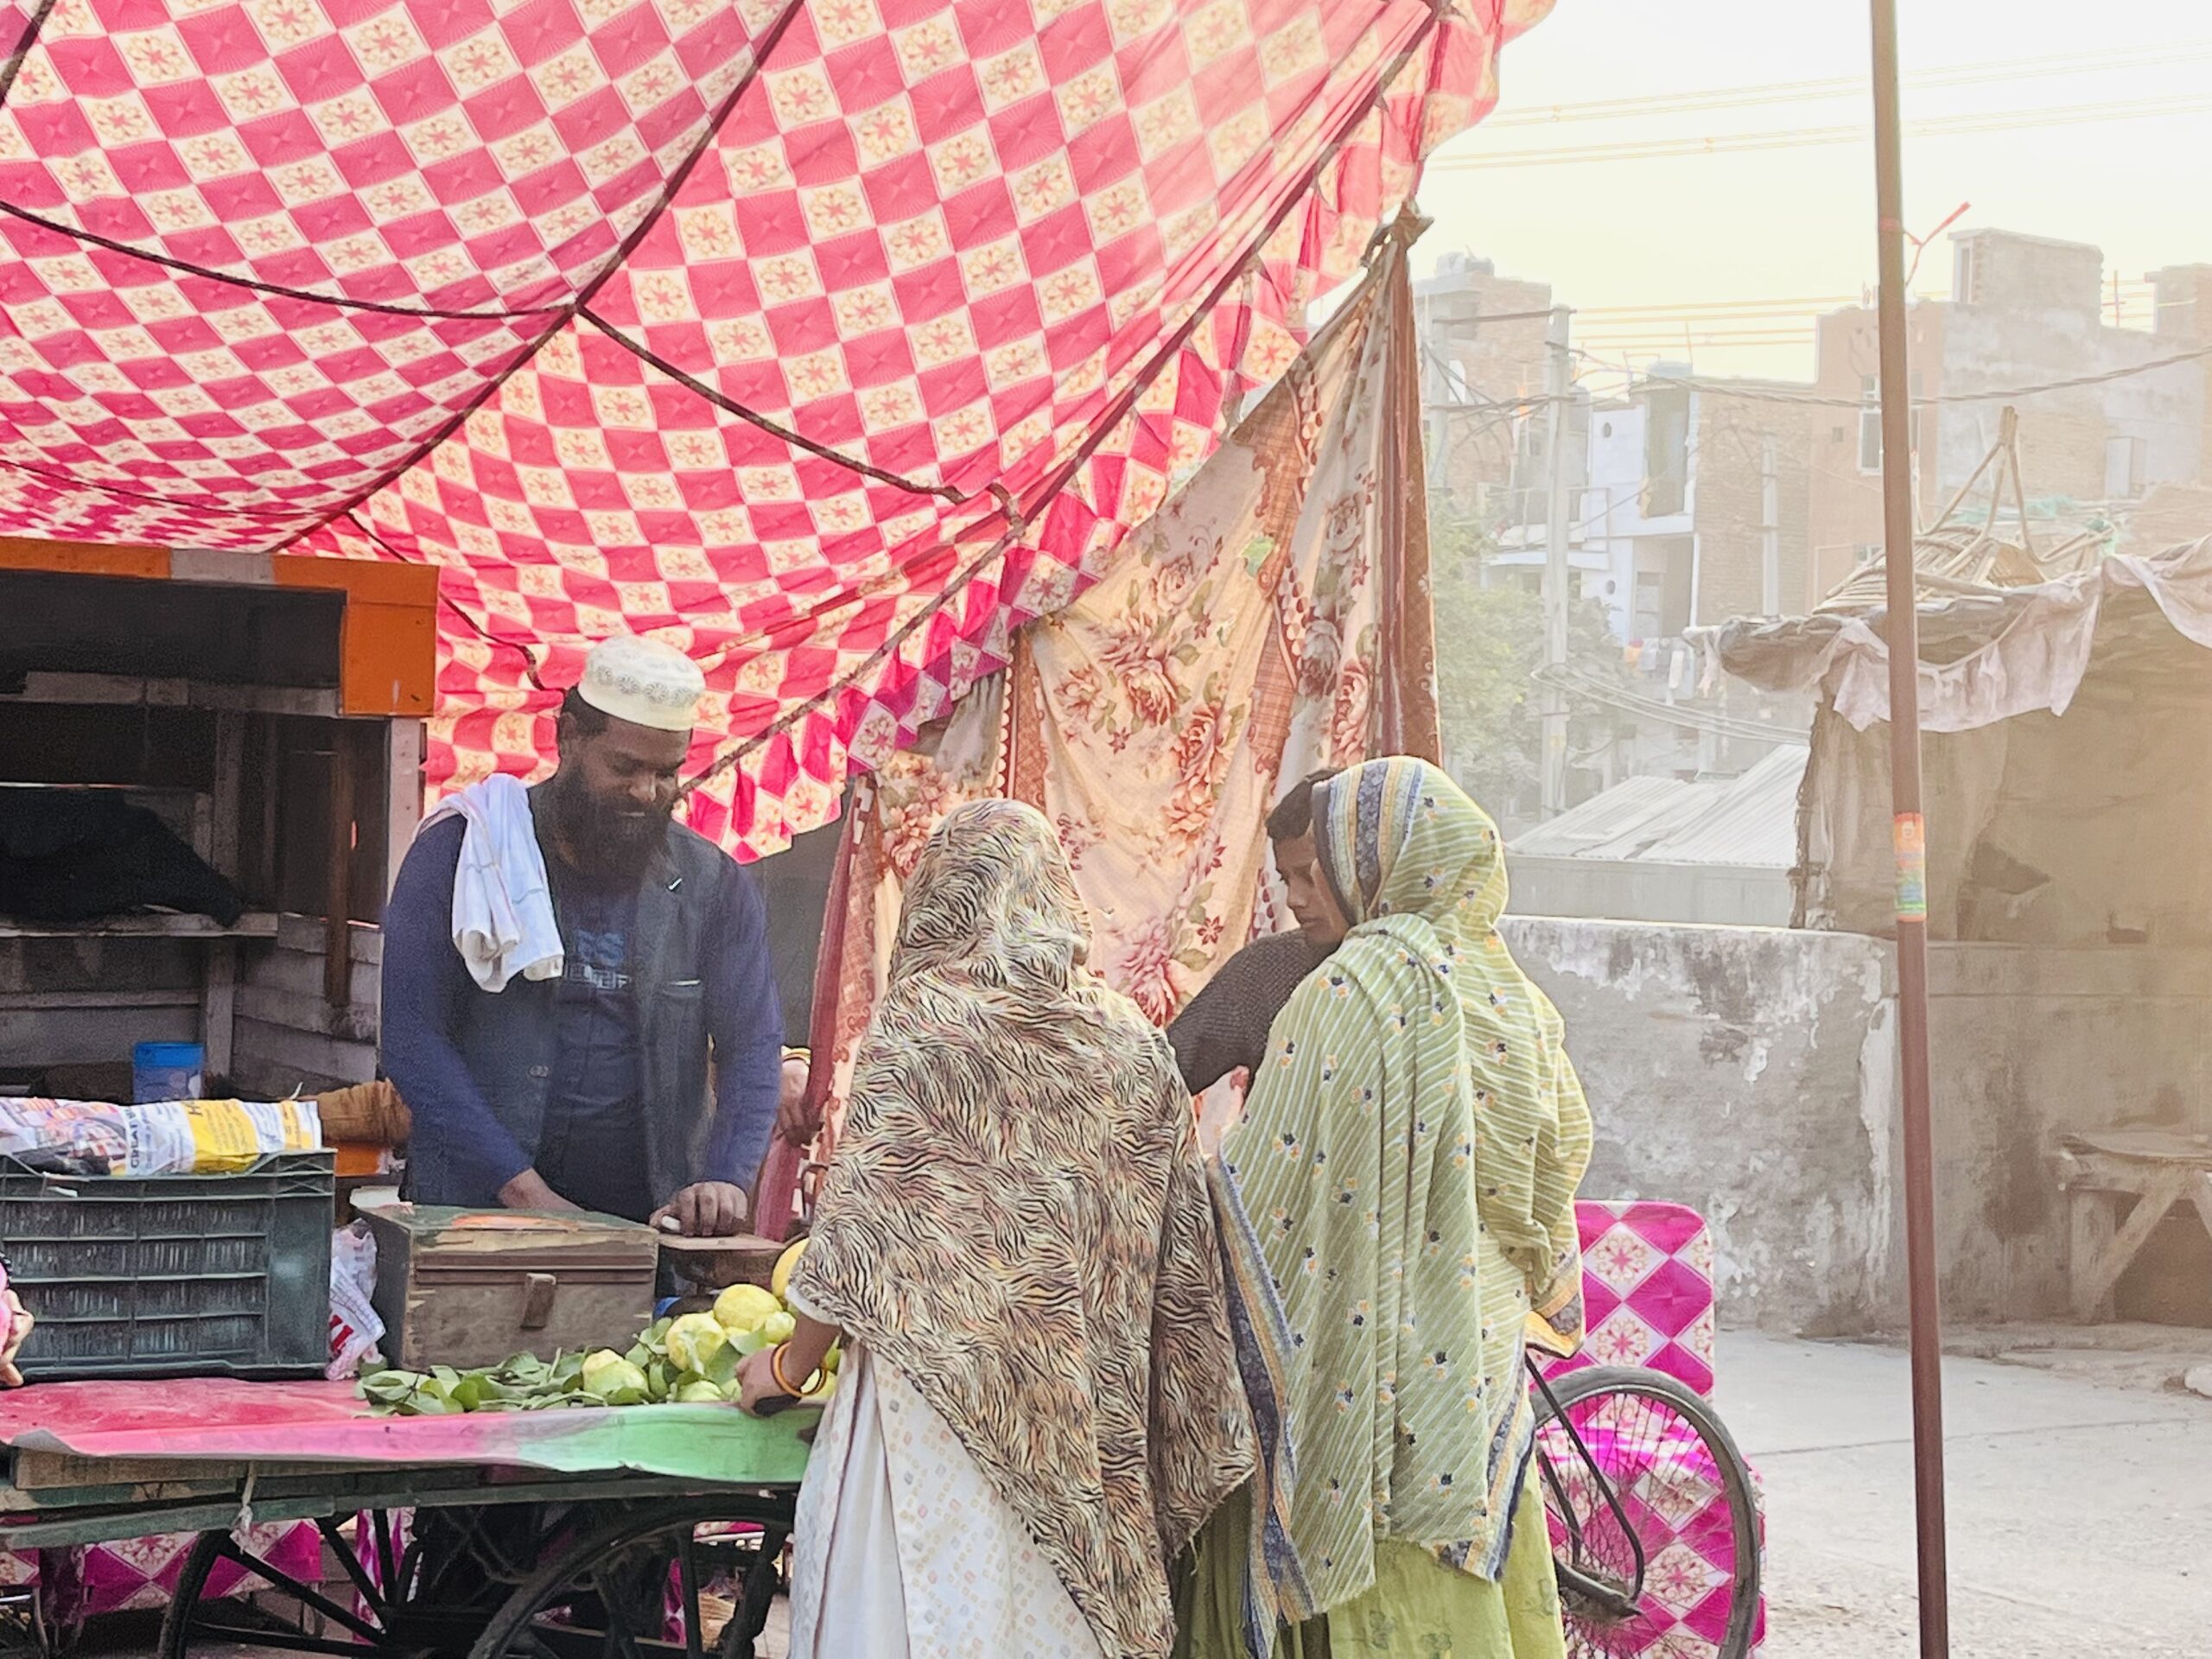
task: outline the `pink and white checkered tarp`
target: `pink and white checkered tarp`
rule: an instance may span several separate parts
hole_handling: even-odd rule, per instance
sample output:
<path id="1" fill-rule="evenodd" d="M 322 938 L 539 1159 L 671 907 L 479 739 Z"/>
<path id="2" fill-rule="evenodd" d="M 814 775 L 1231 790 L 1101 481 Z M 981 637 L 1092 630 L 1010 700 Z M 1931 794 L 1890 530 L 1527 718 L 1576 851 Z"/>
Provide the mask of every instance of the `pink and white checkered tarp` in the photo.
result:
<path id="1" fill-rule="evenodd" d="M 756 855 L 830 816 L 847 766 L 879 758 L 1004 659 L 1011 630 L 1068 601 L 1214 439 L 1225 409 L 1294 353 L 1306 302 L 1353 270 L 1375 226 L 1409 197 L 1423 157 L 1494 100 L 1497 52 L 1550 0 L 6 0 L 0 41 L 20 40 L 0 83 L 0 533 L 435 562 L 445 574 L 435 784 L 539 766 L 549 711 L 590 642 L 616 632 L 663 631 L 709 671 L 693 822 Z"/>

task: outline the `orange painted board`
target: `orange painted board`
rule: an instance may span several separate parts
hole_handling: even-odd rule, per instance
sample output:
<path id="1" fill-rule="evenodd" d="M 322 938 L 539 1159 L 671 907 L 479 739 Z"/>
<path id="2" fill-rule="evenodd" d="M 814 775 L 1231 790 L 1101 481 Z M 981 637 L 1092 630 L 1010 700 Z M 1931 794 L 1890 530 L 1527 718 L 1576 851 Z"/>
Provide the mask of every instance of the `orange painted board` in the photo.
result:
<path id="1" fill-rule="evenodd" d="M 440 572 L 434 566 L 282 556 L 271 562 L 276 586 L 341 592 L 346 596 L 340 643 L 340 707 L 345 715 L 429 717 L 435 705 L 436 649 L 435 616 Z"/>
<path id="2" fill-rule="evenodd" d="M 169 553 L 165 548 L 73 543 L 0 537 L 0 569 L 165 580 L 170 574 Z"/>

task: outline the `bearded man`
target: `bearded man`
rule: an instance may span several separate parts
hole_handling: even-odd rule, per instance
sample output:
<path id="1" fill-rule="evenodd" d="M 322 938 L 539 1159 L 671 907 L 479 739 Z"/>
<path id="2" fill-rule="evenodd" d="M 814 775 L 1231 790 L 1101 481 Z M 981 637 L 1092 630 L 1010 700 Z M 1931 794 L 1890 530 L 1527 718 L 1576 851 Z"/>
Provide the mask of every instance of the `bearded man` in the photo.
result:
<path id="1" fill-rule="evenodd" d="M 717 1237 L 742 1231 L 752 1185 L 776 1122 L 784 1033 L 762 901 L 755 884 L 728 855 L 672 818 L 703 677 L 684 654 L 654 640 L 621 637 L 598 645 L 559 710 L 557 771 L 527 793 L 507 779 L 462 793 L 425 823 L 406 856 L 384 918 L 381 1064 L 411 1111 L 406 1193 L 416 1203 L 542 1211 L 581 1209 Z"/>

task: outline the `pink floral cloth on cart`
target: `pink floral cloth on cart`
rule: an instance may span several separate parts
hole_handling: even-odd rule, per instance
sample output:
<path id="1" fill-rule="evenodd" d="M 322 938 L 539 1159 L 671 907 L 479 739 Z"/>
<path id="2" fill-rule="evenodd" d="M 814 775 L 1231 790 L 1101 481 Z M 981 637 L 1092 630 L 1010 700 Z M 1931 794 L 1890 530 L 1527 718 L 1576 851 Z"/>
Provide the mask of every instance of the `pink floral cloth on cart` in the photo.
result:
<path id="1" fill-rule="evenodd" d="M 1714 1264 L 1710 1232 L 1702 1217 L 1684 1206 L 1662 1202 L 1578 1203 L 1588 1337 L 1580 1353 L 1544 1368 L 1552 1378 L 1592 1366 L 1644 1367 L 1675 1378 L 1703 1397 L 1713 1385 Z M 1730 1609 L 1726 1590 L 1735 1548 L 1726 1497 L 1716 1469 L 1707 1500 L 1688 1508 L 1675 1501 L 1652 1503 L 1646 1471 L 1689 1455 L 1706 1463 L 1700 1445 L 1673 1444 L 1688 1433 L 1678 1427 L 1661 1443 L 1647 1444 L 1617 1428 L 1587 1424 L 1584 1438 L 1611 1485 L 1629 1506 L 1649 1547 L 1657 1522 L 1666 1540 L 1648 1556 L 1646 1605 L 1660 1616 L 1615 1634 L 1617 1659 L 1713 1659 Z M 1554 1461 L 1571 1490 L 1575 1484 L 1578 1459 L 1565 1451 Z M 1764 1598 L 1753 1627 L 1753 1653 L 1764 1643 Z"/>
<path id="2" fill-rule="evenodd" d="M 38 1587 L 41 1623 L 55 1637 L 67 1640 L 92 1616 L 166 1607 L 198 1535 L 183 1532 L 88 1546 L 0 1553 L 0 1585 Z M 322 1569 L 321 1539 L 313 1522 L 302 1522 L 255 1525 L 238 1535 L 249 1552 L 295 1578 L 311 1584 L 319 1581 Z M 265 1587 L 233 1562 L 222 1560 L 213 1567 L 204 1595 L 218 1600 Z"/>

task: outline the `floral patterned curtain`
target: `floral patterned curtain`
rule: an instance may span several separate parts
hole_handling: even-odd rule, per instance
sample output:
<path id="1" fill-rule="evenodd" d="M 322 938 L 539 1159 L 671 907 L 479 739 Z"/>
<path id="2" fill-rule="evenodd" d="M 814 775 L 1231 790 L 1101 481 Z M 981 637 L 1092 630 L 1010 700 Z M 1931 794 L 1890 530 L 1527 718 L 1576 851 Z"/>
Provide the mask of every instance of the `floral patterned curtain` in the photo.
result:
<path id="1" fill-rule="evenodd" d="M 936 822 L 962 801 L 1002 793 L 1039 804 L 1057 824 L 1096 929 L 1092 965 L 1163 1023 L 1249 938 L 1290 925 L 1264 834 L 1264 817 L 1283 785 L 1314 769 L 1395 750 L 1435 755 L 1436 721 L 1418 396 L 1406 252 L 1419 222 L 1405 219 L 1376 240 L 1360 286 L 1247 417 L 1129 542 L 1096 587 L 1019 636 L 1011 668 L 979 683 L 946 720 L 859 785 L 849 832 L 849 877 L 837 973 L 817 991 L 837 996 L 836 1059 L 848 1060 L 887 963 L 904 882 Z"/>

